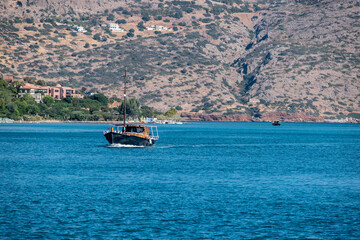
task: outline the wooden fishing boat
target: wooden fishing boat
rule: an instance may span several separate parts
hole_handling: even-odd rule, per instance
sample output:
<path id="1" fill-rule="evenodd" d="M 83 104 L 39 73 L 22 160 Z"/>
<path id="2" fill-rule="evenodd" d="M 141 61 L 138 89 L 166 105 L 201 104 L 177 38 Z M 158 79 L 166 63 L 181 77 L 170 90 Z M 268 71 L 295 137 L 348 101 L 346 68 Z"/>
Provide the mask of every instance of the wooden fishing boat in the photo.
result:
<path id="1" fill-rule="evenodd" d="M 158 132 L 157 130 L 157 126 L 150 126 L 139 124 L 127 124 L 126 121 L 126 71 L 125 69 L 124 84 L 124 119 L 123 124 L 116 124 L 110 127 L 109 126 L 109 130 L 104 132 L 105 137 L 110 144 L 132 145 L 137 146 L 152 146 L 159 138 Z"/>

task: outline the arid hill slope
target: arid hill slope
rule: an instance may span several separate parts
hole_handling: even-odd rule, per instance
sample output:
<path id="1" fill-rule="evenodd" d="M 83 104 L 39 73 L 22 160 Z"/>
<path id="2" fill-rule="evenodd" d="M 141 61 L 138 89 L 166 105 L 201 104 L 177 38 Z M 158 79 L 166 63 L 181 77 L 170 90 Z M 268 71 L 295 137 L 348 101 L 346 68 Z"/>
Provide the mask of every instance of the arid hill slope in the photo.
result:
<path id="1" fill-rule="evenodd" d="M 359 18 L 360 7 L 357 1 L 314 0 L 280 1 L 244 1 L 236 0 L 214 1 L 104 1 L 87 0 L 69 1 L 56 0 L 38 1 L 14 1 L 7 0 L 0 2 L 0 13 L 3 18 L 0 28 L 0 72 L 21 77 L 32 77 L 90 89 L 98 89 L 111 96 L 121 96 L 123 68 L 128 68 L 131 95 L 138 97 L 142 102 L 161 110 L 174 106 L 181 107 L 185 112 L 202 113 L 247 113 L 254 116 L 260 116 L 273 111 L 302 112 L 327 118 L 339 118 L 347 116 L 358 116 L 360 111 L 359 100 L 360 75 L 359 36 L 360 29 Z M 111 32 L 107 29 L 106 24 L 116 21 L 126 32 Z M 145 30 L 151 25 L 167 27 L 172 30 Z M 82 26 L 88 31 L 84 33 L 74 31 L 76 26 Z"/>

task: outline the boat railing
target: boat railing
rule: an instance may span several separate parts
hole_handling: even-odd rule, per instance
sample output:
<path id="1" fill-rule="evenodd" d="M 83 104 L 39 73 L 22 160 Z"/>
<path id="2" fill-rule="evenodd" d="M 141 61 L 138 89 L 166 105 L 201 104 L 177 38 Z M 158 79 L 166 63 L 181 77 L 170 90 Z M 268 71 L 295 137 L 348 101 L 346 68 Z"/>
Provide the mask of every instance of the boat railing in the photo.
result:
<path id="1" fill-rule="evenodd" d="M 149 134 L 151 139 L 158 140 L 159 138 L 159 136 L 157 126 L 149 126 Z"/>
<path id="2" fill-rule="evenodd" d="M 149 137 L 154 140 L 158 140 L 159 138 L 159 136 L 157 126 L 149 126 Z M 118 129 L 111 128 L 111 129 L 104 131 L 104 135 L 110 132 L 118 133 L 122 134 L 123 132 Z M 143 137 L 141 136 L 145 136 L 144 135 L 143 133 L 131 132 L 127 132 L 127 134 Z"/>

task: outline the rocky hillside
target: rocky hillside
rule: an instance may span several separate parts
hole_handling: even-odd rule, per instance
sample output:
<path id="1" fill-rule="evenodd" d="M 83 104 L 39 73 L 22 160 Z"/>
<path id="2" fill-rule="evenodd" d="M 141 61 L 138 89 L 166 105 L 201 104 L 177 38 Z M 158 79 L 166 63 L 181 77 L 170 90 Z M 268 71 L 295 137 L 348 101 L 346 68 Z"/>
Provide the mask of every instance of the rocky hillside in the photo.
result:
<path id="1" fill-rule="evenodd" d="M 256 117 L 266 116 L 271 112 L 301 113 L 328 118 L 359 117 L 360 107 L 359 97 L 360 77 L 359 35 L 360 29 L 359 19 L 360 5 L 358 1 L 312 0 L 280 1 L 254 0 L 250 1 L 234 0 L 179 1 L 119 0 L 19 0 L 3 0 L 0 4 L 0 13 L 3 19 L 0 25 L 0 72 L 22 78 L 27 76 L 89 89 L 97 89 L 110 96 L 121 96 L 123 71 L 127 67 L 129 78 L 129 92 L 143 103 L 161 110 L 174 106 L 186 112 L 215 114 L 249 114 Z M 117 22 L 125 32 L 111 32 L 105 24 Z M 146 30 L 151 24 L 165 28 L 155 30 Z M 87 32 L 76 32 L 77 25 L 84 27 Z"/>

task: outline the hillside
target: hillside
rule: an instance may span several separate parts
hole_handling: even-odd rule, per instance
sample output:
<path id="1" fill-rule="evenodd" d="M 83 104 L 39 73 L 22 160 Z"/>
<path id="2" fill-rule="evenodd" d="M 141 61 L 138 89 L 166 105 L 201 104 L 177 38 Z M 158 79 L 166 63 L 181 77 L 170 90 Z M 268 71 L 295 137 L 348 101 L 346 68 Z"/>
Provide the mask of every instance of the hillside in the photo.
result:
<path id="1" fill-rule="evenodd" d="M 264 116 L 270 112 L 279 111 L 291 114 L 299 112 L 329 118 L 358 117 L 360 110 L 359 95 L 360 79 L 359 62 L 359 18 L 360 6 L 357 1 L 318 1 L 314 0 L 280 1 L 244 1 L 238 0 L 208 1 L 150 1 L 146 0 L 128 1 L 83 1 L 48 0 L 40 1 L 14 1 L 7 0 L 0 2 L 0 12 L 3 19 L 0 25 L 0 72 L 21 78 L 26 76 L 89 89 L 97 89 L 109 96 L 121 96 L 123 71 L 127 67 L 129 78 L 129 95 L 136 96 L 142 103 L 163 111 L 175 106 L 187 113 L 238 114 L 246 113 L 256 117 Z M 118 22 L 125 32 L 110 32 L 105 24 Z M 152 25 L 162 26 L 172 29 L 163 31 L 145 30 Z M 87 32 L 76 32 L 76 26 L 83 26 Z"/>

